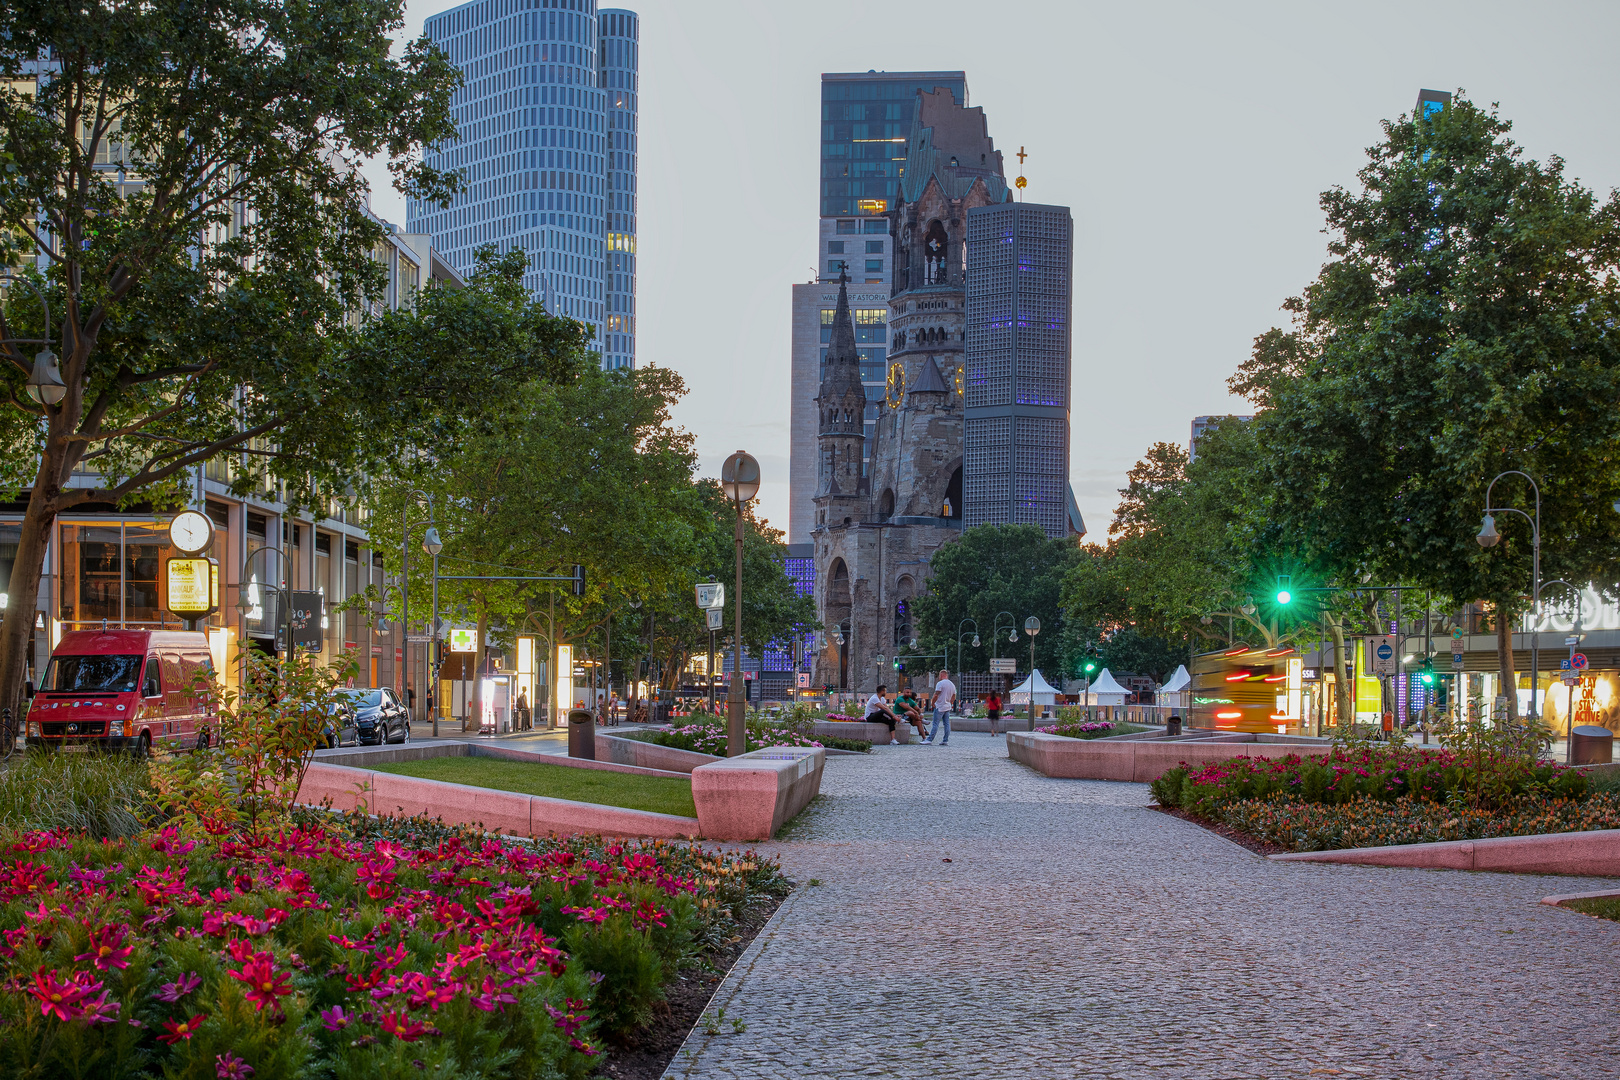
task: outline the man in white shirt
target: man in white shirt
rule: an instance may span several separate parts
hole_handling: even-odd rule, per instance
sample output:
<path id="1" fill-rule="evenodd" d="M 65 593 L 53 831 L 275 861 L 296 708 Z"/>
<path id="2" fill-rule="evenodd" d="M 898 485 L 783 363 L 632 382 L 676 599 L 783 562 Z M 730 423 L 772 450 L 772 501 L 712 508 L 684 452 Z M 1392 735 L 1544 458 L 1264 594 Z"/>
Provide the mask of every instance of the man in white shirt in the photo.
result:
<path id="1" fill-rule="evenodd" d="M 897 719 L 888 708 L 885 695 L 886 685 L 879 683 L 874 694 L 867 700 L 864 720 L 869 723 L 886 723 L 891 735 L 890 745 L 899 745 L 895 735 Z"/>
<path id="2" fill-rule="evenodd" d="M 934 688 L 933 711 L 933 721 L 926 744 L 932 744 L 934 735 L 943 729 L 943 737 L 939 745 L 947 745 L 949 737 L 949 715 L 956 696 L 956 686 L 949 680 L 949 671 L 941 668 Z"/>

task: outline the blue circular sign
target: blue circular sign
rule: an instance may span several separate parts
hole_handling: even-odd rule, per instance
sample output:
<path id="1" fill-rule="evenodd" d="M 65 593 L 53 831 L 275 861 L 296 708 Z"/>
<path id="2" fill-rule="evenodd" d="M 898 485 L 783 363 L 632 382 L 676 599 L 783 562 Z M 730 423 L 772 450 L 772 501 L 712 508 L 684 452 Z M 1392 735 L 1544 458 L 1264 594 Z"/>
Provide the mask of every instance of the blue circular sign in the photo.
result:
<path id="1" fill-rule="evenodd" d="M 1393 655 L 1393 651 L 1388 643 L 1380 643 L 1376 651 L 1378 658 L 1382 660 L 1387 660 Z"/>

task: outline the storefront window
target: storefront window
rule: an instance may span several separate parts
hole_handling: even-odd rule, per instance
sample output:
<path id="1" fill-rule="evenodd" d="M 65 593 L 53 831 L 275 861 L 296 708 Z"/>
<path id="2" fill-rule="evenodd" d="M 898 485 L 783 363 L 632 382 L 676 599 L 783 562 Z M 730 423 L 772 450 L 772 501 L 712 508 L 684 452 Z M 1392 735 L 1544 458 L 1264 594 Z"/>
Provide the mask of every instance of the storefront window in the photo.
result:
<path id="1" fill-rule="evenodd" d="M 65 525 L 61 527 L 62 549 L 59 618 L 69 625 L 97 623 L 104 619 L 114 622 L 122 622 L 121 526 Z"/>
<path id="2" fill-rule="evenodd" d="M 166 530 L 153 526 L 126 525 L 124 531 L 124 619 L 126 623 L 161 623 L 166 619 L 160 582 L 166 559 L 178 553 L 169 546 Z"/>
<path id="3" fill-rule="evenodd" d="M 9 608 L 11 574 L 20 542 L 21 527 L 14 525 L 0 525 L 0 618 L 3 618 L 5 611 Z"/>

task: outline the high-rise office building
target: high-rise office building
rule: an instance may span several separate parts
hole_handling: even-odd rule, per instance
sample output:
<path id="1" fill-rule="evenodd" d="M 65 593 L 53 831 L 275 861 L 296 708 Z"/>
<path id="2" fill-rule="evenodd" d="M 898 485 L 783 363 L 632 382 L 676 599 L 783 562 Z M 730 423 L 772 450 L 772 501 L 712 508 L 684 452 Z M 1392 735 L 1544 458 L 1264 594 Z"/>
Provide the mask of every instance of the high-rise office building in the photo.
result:
<path id="1" fill-rule="evenodd" d="M 471 274 L 476 248 L 491 243 L 501 252 L 521 247 L 530 257 L 525 286 L 553 312 L 587 322 L 596 329 L 592 344 L 607 366 L 633 366 L 639 18 L 624 9 L 597 10 L 594 0 L 476 0 L 427 19 L 425 31 L 462 70 L 466 82 L 451 105 L 461 138 L 428 154 L 429 165 L 462 170 L 467 187 L 447 208 L 411 200 L 407 215 L 409 229 L 430 234 L 459 274 Z"/>
<path id="2" fill-rule="evenodd" d="M 1452 99 L 1451 92 L 1421 89 L 1414 110 L 1414 118 L 1426 119 L 1448 107 Z"/>
<path id="3" fill-rule="evenodd" d="M 866 446 L 871 447 L 878 403 L 885 394 L 888 331 L 886 302 L 893 277 L 893 260 L 887 215 L 896 198 L 919 93 L 947 89 L 958 104 L 967 104 L 967 81 L 963 71 L 826 73 L 822 77 L 818 244 L 815 280 L 793 286 L 789 542 L 806 543 L 815 518 L 813 502 L 817 481 L 817 418 L 812 403 L 821 381 L 832 330 L 840 269 L 848 268 L 862 381 L 868 402 L 864 419 Z"/>
<path id="4" fill-rule="evenodd" d="M 986 523 L 1033 523 L 1053 537 L 1085 532 L 1068 483 L 1073 223 L 1068 207 L 1010 202 L 973 208 L 967 214 L 967 261 L 963 453 L 964 523 L 967 528 Z"/>

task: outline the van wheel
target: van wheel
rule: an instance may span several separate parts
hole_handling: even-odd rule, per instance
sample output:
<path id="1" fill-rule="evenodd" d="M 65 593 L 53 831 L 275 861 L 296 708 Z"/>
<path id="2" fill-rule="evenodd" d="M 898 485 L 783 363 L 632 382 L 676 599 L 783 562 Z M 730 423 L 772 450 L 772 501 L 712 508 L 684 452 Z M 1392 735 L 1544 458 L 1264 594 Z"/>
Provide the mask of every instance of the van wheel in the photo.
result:
<path id="1" fill-rule="evenodd" d="M 151 738 L 149 732 L 142 732 L 131 750 L 132 757 L 142 761 L 149 760 L 151 756 Z"/>

